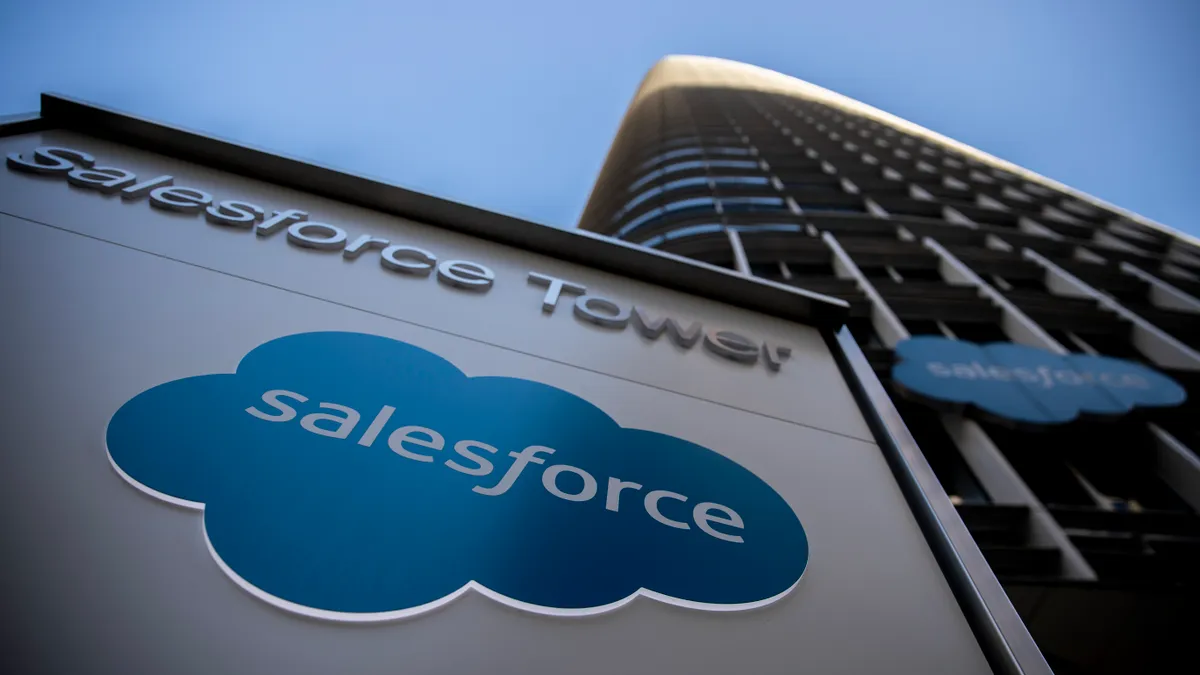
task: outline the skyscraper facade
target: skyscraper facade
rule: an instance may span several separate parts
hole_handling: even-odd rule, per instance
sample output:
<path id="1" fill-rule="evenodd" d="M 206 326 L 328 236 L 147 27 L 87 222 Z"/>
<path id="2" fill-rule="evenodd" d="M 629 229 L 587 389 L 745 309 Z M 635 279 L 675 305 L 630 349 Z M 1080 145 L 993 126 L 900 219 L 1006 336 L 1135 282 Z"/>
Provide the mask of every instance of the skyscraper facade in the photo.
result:
<path id="1" fill-rule="evenodd" d="M 669 56 L 650 71 L 629 107 L 582 216 L 579 227 L 774 282 L 843 299 L 851 306 L 847 328 L 868 359 L 903 421 L 1044 652 L 1060 673 L 1138 672 L 1186 658 L 1188 636 L 1195 634 L 1200 538 L 1200 242 L 1074 190 L 846 97 L 771 71 L 716 59 Z M 1100 355 L 1140 363 L 1172 378 L 1189 394 L 1183 404 L 1049 424 L 1022 424 L 963 405 L 932 405 L 893 379 L 897 346 L 922 335 L 981 344 L 1014 343 L 1061 355 Z"/>

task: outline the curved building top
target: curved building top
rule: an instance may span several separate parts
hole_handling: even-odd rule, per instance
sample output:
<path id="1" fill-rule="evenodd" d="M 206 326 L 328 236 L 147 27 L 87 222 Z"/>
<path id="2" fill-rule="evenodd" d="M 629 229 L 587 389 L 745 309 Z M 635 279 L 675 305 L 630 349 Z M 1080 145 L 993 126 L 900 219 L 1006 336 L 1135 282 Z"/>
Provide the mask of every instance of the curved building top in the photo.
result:
<path id="1" fill-rule="evenodd" d="M 639 122 L 645 127 L 646 118 L 659 117 L 654 122 L 659 136 L 672 127 L 665 105 L 657 110 L 658 115 L 644 115 L 641 110 L 660 94 L 686 89 L 726 89 L 779 95 L 819 103 L 849 114 L 872 120 L 895 130 L 926 141 L 983 164 L 1060 193 L 1133 222 L 1169 235 L 1194 247 L 1200 247 L 1199 239 L 1107 202 L 867 104 L 803 80 L 761 67 L 719 58 L 688 55 L 670 55 L 657 62 L 645 77 L 627 110 L 581 219 L 580 228 L 619 235 L 611 222 L 611 209 L 600 208 L 602 202 L 611 201 L 614 183 L 623 183 L 622 174 L 628 177 L 627 167 L 621 165 L 622 157 L 650 139 L 646 133 L 632 133 Z M 601 211 L 609 212 L 601 219 Z"/>

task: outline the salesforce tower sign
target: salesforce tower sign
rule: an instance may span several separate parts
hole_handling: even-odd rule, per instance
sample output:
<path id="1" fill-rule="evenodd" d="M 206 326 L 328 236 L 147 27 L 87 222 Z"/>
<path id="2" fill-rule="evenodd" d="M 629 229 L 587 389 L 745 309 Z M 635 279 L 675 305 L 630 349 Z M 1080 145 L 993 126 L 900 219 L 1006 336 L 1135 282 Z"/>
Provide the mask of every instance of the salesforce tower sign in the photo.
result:
<path id="1" fill-rule="evenodd" d="M 980 627 L 1021 624 L 980 555 L 936 533 L 962 529 L 947 498 L 884 430 L 866 392 L 872 375 L 838 333 L 848 309 L 844 302 L 590 235 L 548 228 L 51 96 L 53 113 L 34 124 L 3 125 L 0 194 L 0 311 L 6 319 L 0 434 L 0 479 L 12 617 L 6 671 L 117 673 L 498 673 L 502 675 L 645 673 L 942 672 L 987 674 L 1004 658 Z"/>

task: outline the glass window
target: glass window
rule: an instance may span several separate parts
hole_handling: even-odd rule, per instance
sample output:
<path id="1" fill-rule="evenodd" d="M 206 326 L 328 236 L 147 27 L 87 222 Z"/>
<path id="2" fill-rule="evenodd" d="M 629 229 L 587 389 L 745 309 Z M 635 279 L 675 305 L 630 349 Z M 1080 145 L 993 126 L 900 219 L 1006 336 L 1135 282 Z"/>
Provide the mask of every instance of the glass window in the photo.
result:
<path id="1" fill-rule="evenodd" d="M 612 217 L 612 222 L 619 220 L 622 216 L 635 208 L 640 204 L 653 197 L 661 195 L 664 189 L 661 187 L 655 187 L 639 195 L 625 204 L 623 208 Z"/>
<path id="2" fill-rule="evenodd" d="M 902 319 L 902 323 L 911 335 L 931 335 L 945 338 L 945 334 L 936 321 L 923 319 Z"/>
<path id="3" fill-rule="evenodd" d="M 730 228 L 741 232 L 769 231 L 794 232 L 798 233 L 803 231 L 803 227 L 795 223 L 767 223 L 765 224 L 739 225 L 730 226 Z"/>
<path id="4" fill-rule="evenodd" d="M 636 191 L 648 183 L 662 176 L 664 172 L 660 169 L 655 171 L 654 171 L 647 174 L 630 185 L 627 189 L 628 192 L 634 192 Z"/>
<path id="5" fill-rule="evenodd" d="M 794 277 L 835 277 L 836 273 L 831 262 L 793 262 L 787 262 L 790 271 Z"/>
<path id="6" fill-rule="evenodd" d="M 706 165 L 711 168 L 725 168 L 748 169 L 754 169 L 759 168 L 759 162 L 743 160 L 709 160 Z"/>
<path id="7" fill-rule="evenodd" d="M 695 176 L 686 178 L 674 180 L 667 183 L 661 188 L 665 191 L 680 189 L 708 184 L 708 177 L 702 176 Z"/>
<path id="8" fill-rule="evenodd" d="M 770 262 L 768 263 L 751 263 L 750 266 L 752 275 L 756 277 L 774 280 L 782 280 L 782 273 L 778 262 Z"/>
<path id="9" fill-rule="evenodd" d="M 668 182 L 661 186 L 652 188 L 630 200 L 613 218 L 614 223 L 624 215 L 652 197 L 659 196 L 668 191 L 698 186 L 707 185 L 708 178 L 703 176 L 695 176 Z"/>
<path id="10" fill-rule="evenodd" d="M 825 212 L 862 213 L 866 212 L 864 207 L 856 204 L 812 204 L 798 203 L 802 211 Z"/>
<path id="11" fill-rule="evenodd" d="M 661 176 L 670 173 L 694 169 L 704 168 L 707 164 L 702 160 L 689 160 L 691 161 L 676 162 L 662 167 L 639 180 L 629 187 L 631 191 L 637 188 L 653 179 Z"/>
<path id="12" fill-rule="evenodd" d="M 700 234 L 718 232 L 722 230 L 723 226 L 719 224 L 703 224 L 685 227 L 675 230 L 664 235 L 664 240 L 671 240 L 683 237 Z"/>
<path id="13" fill-rule="evenodd" d="M 898 267 L 897 270 L 901 275 L 905 281 L 943 281 L 943 278 L 939 270 L 935 268 L 913 267 Z"/>
<path id="14" fill-rule="evenodd" d="M 647 222 L 662 215 L 663 209 L 660 207 L 648 211 L 622 226 L 617 232 L 617 236 L 622 236 L 626 234 Z"/>
<path id="15" fill-rule="evenodd" d="M 667 212 L 671 212 L 703 206 L 713 207 L 715 203 L 714 197 L 698 197 L 680 200 L 668 204 L 663 208 Z"/>
<path id="16" fill-rule="evenodd" d="M 710 178 L 716 185 L 766 185 L 770 182 L 766 176 L 746 175 L 743 176 L 714 176 Z"/>
<path id="17" fill-rule="evenodd" d="M 1009 340 L 1008 335 L 995 323 L 959 322 L 951 320 L 943 321 L 960 340 L 965 340 L 981 344 L 992 342 L 1005 342 Z"/>
<path id="18" fill-rule="evenodd" d="M 1099 211 L 1089 205 L 1073 200 L 1066 199 L 1061 202 L 1061 206 L 1066 210 L 1085 217 L 1096 217 L 1100 215 Z"/>
<path id="19" fill-rule="evenodd" d="M 954 442 L 947 433 L 936 411 L 907 401 L 893 399 L 897 408 L 910 432 L 918 442 L 922 452 L 943 488 L 952 499 L 956 497 L 963 503 L 980 504 L 990 503 L 990 499 L 965 461 Z"/>
<path id="20" fill-rule="evenodd" d="M 666 148 L 687 145 L 699 145 L 703 140 L 698 136 L 684 136 L 666 140 L 661 143 L 659 147 Z"/>
<path id="21" fill-rule="evenodd" d="M 770 183 L 766 176 L 747 175 L 745 176 L 716 176 L 712 177 L 700 176 L 695 176 L 679 179 L 665 183 L 664 185 L 652 188 L 640 194 L 625 204 L 623 208 L 613 216 L 612 221 L 619 220 L 622 216 L 653 197 L 659 196 L 670 191 L 707 185 L 710 180 L 715 184 L 724 185 L 766 185 Z"/>
<path id="22" fill-rule="evenodd" d="M 709 168 L 754 169 L 759 168 L 758 162 L 743 160 L 692 160 L 669 164 L 644 176 L 629 186 L 628 191 L 633 192 L 653 180 L 667 174 L 677 172 L 708 167 Z"/>
<path id="23" fill-rule="evenodd" d="M 728 197 L 720 199 L 723 209 L 727 212 L 746 212 L 780 210 L 787 209 L 784 201 L 781 197 L 761 196 L 748 196 L 746 197 Z"/>
<path id="24" fill-rule="evenodd" d="M 747 197 L 721 197 L 721 204 L 759 204 L 784 205 L 784 198 L 780 197 L 758 196 L 751 196 Z"/>
<path id="25" fill-rule="evenodd" d="M 677 215 L 690 211 L 698 213 L 715 213 L 715 200 L 711 197 L 698 197 L 685 199 L 670 203 L 662 207 L 653 209 L 637 217 L 620 228 L 616 236 L 622 236 L 642 226 L 651 221 L 668 214 Z"/>
<path id="26" fill-rule="evenodd" d="M 635 171 L 639 171 L 663 161 L 675 158 L 702 154 L 703 150 L 698 147 L 687 147 L 669 151 L 656 155 L 646 160 L 639 164 Z"/>
<path id="27" fill-rule="evenodd" d="M 1031 183 L 1024 183 L 1022 187 L 1025 191 L 1037 196 L 1044 197 L 1050 197 L 1054 195 L 1053 191 L 1043 186 Z"/>
<path id="28" fill-rule="evenodd" d="M 748 156 L 752 154 L 750 148 L 738 147 L 712 147 L 706 149 L 706 154 L 715 155 L 725 155 Z"/>

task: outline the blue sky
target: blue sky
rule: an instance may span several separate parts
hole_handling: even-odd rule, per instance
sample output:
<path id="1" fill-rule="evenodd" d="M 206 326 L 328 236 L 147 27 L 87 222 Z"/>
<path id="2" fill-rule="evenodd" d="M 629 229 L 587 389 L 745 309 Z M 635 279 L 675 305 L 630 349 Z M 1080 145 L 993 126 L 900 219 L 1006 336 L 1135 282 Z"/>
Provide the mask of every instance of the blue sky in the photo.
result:
<path id="1" fill-rule="evenodd" d="M 1200 234 L 1192 198 L 1200 172 L 1200 95 L 1195 74 L 1200 73 L 1200 4 L 1183 0 L 919 0 L 692 2 L 617 0 L 583 3 L 537 1 L 421 3 L 283 0 L 19 2 L 0 2 L 0 114 L 37 110 L 39 91 L 53 90 L 186 127 L 382 178 L 400 185 L 549 224 L 571 227 L 578 216 L 627 104 L 649 66 L 667 53 L 703 54 L 744 61 L 793 75 L 845 94 L 1192 234 Z"/>

